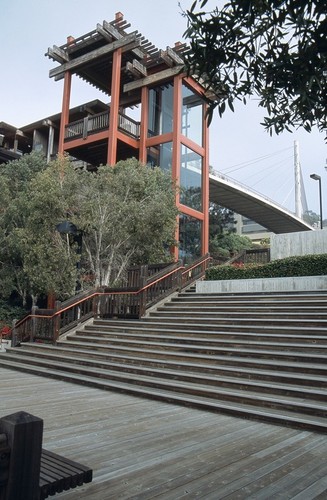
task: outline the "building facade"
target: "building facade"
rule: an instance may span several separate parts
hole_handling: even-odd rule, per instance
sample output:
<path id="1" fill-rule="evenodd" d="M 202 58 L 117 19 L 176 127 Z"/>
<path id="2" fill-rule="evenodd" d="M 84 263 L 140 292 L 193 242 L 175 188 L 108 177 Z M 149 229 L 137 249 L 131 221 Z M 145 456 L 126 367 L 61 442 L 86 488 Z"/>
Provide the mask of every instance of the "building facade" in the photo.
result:
<path id="1" fill-rule="evenodd" d="M 150 166 L 158 166 L 169 173 L 179 189 L 176 195 L 176 204 L 180 213 L 176 239 L 181 243 L 174 256 L 187 260 L 191 260 L 208 252 L 209 152 L 208 128 L 206 118 L 207 94 L 199 82 L 185 73 L 183 56 L 188 47 L 179 43 L 160 51 L 136 31 L 127 33 L 129 26 L 121 13 L 117 13 L 113 21 L 98 24 L 95 30 L 76 39 L 69 36 L 65 45 L 48 49 L 47 56 L 60 65 L 50 70 L 50 76 L 56 80 L 64 79 L 62 105 L 58 130 L 52 130 L 59 136 L 56 142 L 59 153 L 67 153 L 76 159 L 94 167 L 103 164 L 114 166 L 118 161 L 133 157 Z M 108 103 L 82 107 L 78 110 L 79 118 L 70 109 L 72 81 L 76 76 L 103 92 L 108 97 Z M 48 130 L 48 141 L 51 141 L 51 123 Z"/>

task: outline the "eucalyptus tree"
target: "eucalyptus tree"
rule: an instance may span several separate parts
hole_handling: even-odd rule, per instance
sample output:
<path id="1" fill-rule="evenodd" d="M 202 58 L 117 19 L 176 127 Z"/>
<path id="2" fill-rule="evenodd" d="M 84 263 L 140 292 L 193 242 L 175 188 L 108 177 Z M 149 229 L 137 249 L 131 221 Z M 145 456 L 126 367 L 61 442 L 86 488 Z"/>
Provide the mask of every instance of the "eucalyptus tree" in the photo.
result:
<path id="1" fill-rule="evenodd" d="M 40 154 L 36 153 L 32 153 L 9 163 L 1 166 L 0 175 L 1 194 L 0 201 L 0 263 L 1 295 L 5 298 L 13 292 L 17 292 L 21 298 L 24 306 L 31 291 L 30 282 L 24 270 L 25 254 L 24 256 L 23 245 L 26 240 L 26 228 L 29 217 L 28 202 L 30 193 L 29 188 L 30 181 L 40 172 L 46 168 L 46 159 Z"/>
<path id="2" fill-rule="evenodd" d="M 152 169 L 141 164 L 135 159 L 120 162 L 113 167 L 101 166 L 96 173 L 84 172 L 85 178 L 80 186 L 78 210 L 73 218 L 74 223 L 81 229 L 83 237 L 83 252 L 85 256 L 84 267 L 92 274 L 96 286 L 117 282 L 122 276 L 127 267 L 131 265 L 151 263 L 171 259 L 169 249 L 174 243 L 174 232 L 176 225 L 177 210 L 175 204 L 175 190 L 170 177 L 158 168 Z"/>
<path id="3" fill-rule="evenodd" d="M 24 305 L 30 296 L 34 305 L 40 296 L 52 294 L 61 300 L 74 293 L 80 272 L 93 277 L 93 285 L 108 285 L 119 279 L 129 265 L 162 261 L 170 259 L 169 251 L 174 242 L 177 213 L 175 202 L 175 190 L 170 177 L 157 168 L 151 169 L 133 159 L 118 163 L 115 167 L 101 166 L 96 173 L 76 168 L 67 156 L 61 156 L 47 165 L 44 158 L 33 154 L 6 166 L 0 174 L 0 186 L 2 193 L 0 204 L 0 276 L 4 296 L 16 291 L 21 297 Z M 82 236 L 82 251 L 76 240 L 76 235 Z"/>

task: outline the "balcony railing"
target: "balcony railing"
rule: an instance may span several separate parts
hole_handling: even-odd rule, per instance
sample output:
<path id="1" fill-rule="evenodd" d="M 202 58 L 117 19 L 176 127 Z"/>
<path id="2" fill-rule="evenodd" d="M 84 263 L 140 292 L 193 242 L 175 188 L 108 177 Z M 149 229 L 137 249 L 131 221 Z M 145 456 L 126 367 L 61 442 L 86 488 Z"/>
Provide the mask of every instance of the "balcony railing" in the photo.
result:
<path id="1" fill-rule="evenodd" d="M 88 116 L 82 119 L 67 124 L 65 128 L 65 140 L 70 140 L 89 137 L 88 136 L 109 128 L 109 112 L 106 111 L 95 115 Z M 118 127 L 119 129 L 131 137 L 138 139 L 140 132 L 140 123 L 119 112 Z"/>

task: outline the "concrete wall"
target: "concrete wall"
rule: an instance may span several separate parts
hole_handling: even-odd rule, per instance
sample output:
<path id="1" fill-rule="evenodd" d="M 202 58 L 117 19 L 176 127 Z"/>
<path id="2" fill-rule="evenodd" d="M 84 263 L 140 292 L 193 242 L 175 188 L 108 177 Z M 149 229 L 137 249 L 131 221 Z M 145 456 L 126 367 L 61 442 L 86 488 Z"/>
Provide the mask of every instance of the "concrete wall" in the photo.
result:
<path id="1" fill-rule="evenodd" d="M 327 291 L 327 276 L 313 276 L 311 277 L 300 277 L 278 278 L 251 279 L 245 280 L 231 280 L 209 281 L 200 281 L 196 282 L 196 293 L 246 293 L 275 292 L 277 291 L 282 292 L 324 290 Z"/>
<path id="2" fill-rule="evenodd" d="M 296 256 L 327 253 L 327 230 L 315 230 L 311 231 L 306 231 L 293 233 L 279 234 L 271 234 L 271 260 L 275 260 L 285 258 L 291 256 Z"/>

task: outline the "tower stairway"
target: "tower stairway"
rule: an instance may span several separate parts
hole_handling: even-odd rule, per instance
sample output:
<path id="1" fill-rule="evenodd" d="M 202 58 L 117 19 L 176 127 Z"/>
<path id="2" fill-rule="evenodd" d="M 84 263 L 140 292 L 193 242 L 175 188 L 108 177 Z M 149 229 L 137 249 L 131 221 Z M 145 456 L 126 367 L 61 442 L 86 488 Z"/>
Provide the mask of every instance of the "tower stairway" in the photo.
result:
<path id="1" fill-rule="evenodd" d="M 26 342 L 19 347 L 9 349 L 0 356 L 0 366 L 101 388 L 172 402 L 246 418 L 326 432 L 327 424 L 327 292 L 252 294 L 200 294 L 188 291 L 176 294 L 163 304 L 153 309 L 141 320 L 95 319 L 60 339 L 56 346 Z"/>

